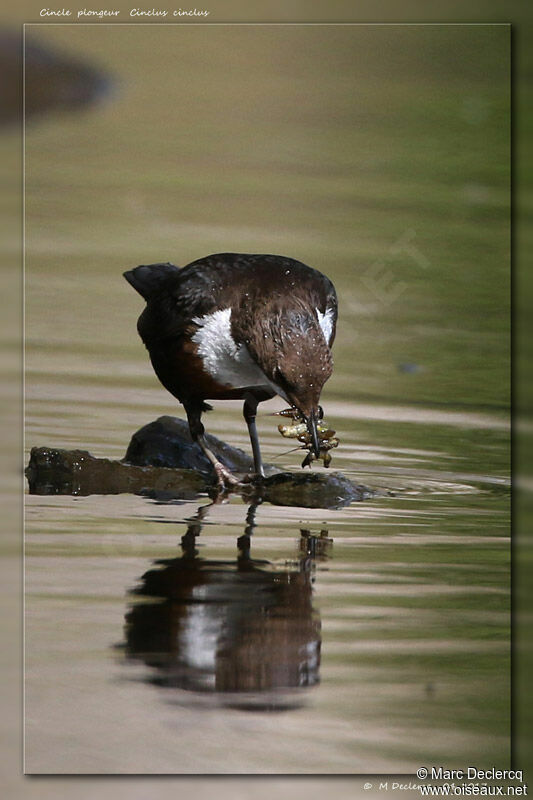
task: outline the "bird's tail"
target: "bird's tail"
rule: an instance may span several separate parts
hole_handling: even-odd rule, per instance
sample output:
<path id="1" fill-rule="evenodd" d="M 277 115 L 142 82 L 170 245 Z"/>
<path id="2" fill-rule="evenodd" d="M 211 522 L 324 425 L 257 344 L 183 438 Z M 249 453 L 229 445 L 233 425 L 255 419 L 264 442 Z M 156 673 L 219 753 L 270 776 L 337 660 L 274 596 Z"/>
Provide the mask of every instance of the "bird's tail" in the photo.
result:
<path id="1" fill-rule="evenodd" d="M 124 277 L 143 298 L 148 301 L 159 293 L 170 276 L 171 276 L 180 270 L 174 265 L 167 262 L 148 265 L 141 265 L 133 269 L 123 273 Z"/>

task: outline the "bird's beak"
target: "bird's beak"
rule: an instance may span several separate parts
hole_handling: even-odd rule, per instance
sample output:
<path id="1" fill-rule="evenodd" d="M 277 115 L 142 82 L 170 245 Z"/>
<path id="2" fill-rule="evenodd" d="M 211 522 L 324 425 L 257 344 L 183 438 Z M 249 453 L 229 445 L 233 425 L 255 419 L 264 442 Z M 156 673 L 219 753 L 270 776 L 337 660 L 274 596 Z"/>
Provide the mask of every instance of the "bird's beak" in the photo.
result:
<path id="1" fill-rule="evenodd" d="M 318 415 L 317 411 L 312 410 L 308 417 L 306 417 L 306 423 L 308 431 L 311 437 L 311 441 L 314 455 L 318 459 L 320 455 L 320 446 L 317 429 Z"/>

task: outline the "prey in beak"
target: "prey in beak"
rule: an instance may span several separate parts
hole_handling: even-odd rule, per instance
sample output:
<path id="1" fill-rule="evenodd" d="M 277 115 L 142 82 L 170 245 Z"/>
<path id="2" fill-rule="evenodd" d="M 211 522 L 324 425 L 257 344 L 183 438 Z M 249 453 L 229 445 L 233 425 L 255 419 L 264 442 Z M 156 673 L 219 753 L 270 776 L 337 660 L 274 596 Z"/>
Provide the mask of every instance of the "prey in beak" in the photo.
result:
<path id="1" fill-rule="evenodd" d="M 277 429 L 285 438 L 296 438 L 301 444 L 301 449 L 308 451 L 302 463 L 302 467 L 310 466 L 314 460 L 322 460 L 325 467 L 329 466 L 331 459 L 330 450 L 338 446 L 339 441 L 335 436 L 335 431 L 329 428 L 323 417 L 322 407 L 318 406 L 317 410 L 313 409 L 307 416 L 294 406 L 276 413 L 281 416 L 288 417 L 292 420 L 292 424 L 280 424 Z"/>

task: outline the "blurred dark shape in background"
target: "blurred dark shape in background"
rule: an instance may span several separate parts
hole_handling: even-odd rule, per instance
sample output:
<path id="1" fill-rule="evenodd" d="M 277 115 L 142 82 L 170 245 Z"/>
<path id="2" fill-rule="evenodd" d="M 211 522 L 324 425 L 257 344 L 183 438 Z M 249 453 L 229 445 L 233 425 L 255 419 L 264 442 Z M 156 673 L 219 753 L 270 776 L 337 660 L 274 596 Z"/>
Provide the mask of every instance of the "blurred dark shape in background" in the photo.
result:
<path id="1" fill-rule="evenodd" d="M 16 122 L 22 118 L 23 102 L 23 80 L 25 84 L 25 112 L 27 120 L 50 110 L 75 110 L 89 105 L 102 98 L 111 88 L 111 79 L 98 69 L 71 56 L 54 51 L 50 47 L 41 45 L 31 37 L 26 37 L 24 48 L 21 32 L 0 27 L 0 124 L 4 125 Z"/>
<path id="2" fill-rule="evenodd" d="M 402 373 L 411 374 L 415 374 L 423 370 L 423 367 L 416 363 L 412 362 L 405 362 L 398 364 L 398 371 Z"/>

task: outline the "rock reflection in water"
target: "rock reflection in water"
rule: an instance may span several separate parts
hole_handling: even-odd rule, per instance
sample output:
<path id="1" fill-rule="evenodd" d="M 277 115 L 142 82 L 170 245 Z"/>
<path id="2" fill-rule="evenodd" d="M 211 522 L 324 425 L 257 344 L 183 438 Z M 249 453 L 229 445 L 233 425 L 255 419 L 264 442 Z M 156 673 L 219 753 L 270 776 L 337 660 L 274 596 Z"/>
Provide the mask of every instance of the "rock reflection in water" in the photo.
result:
<path id="1" fill-rule="evenodd" d="M 234 561 L 199 558 L 196 544 L 208 506 L 204 506 L 191 522 L 182 540 L 182 556 L 172 559 L 158 560 L 156 568 L 149 570 L 133 593 L 151 599 L 134 603 L 126 616 L 126 652 L 129 658 L 142 661 L 155 670 L 149 680 L 157 685 L 216 697 L 227 706 L 269 710 L 299 706 L 304 702 L 304 690 L 319 683 L 320 647 L 320 618 L 312 603 L 312 586 L 315 558 L 326 550 L 330 542 L 323 530 L 318 538 L 305 530 L 301 530 L 300 549 L 296 560 L 281 570 L 268 561 L 251 558 L 250 551 L 256 505 L 250 507 L 244 534 L 237 540 L 238 554 Z"/>

